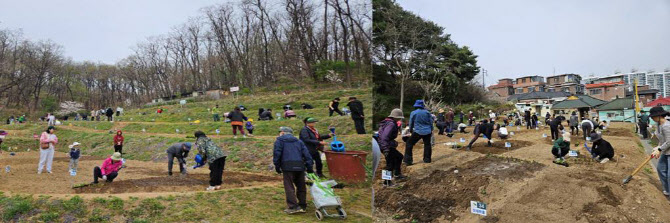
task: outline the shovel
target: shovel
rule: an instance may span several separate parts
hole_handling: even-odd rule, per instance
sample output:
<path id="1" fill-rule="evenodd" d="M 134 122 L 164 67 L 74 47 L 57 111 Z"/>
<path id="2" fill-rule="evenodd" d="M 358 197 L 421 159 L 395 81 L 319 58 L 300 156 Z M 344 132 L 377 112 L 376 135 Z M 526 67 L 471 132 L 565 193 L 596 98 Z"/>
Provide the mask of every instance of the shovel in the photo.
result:
<path id="1" fill-rule="evenodd" d="M 639 172 L 642 168 L 644 166 L 652 159 L 652 156 L 650 156 L 641 164 L 628 176 L 624 179 L 622 185 L 628 184 L 627 183 L 631 180 L 633 176 Z"/>

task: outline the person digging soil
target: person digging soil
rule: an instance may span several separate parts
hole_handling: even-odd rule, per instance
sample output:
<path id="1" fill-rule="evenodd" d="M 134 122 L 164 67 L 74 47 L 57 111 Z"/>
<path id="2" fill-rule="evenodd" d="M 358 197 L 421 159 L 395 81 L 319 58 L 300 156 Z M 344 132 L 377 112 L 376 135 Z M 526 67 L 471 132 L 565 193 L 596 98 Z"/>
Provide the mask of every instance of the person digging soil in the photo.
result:
<path id="1" fill-rule="evenodd" d="M 554 163 L 568 167 L 568 163 L 565 161 L 564 156 L 567 155 L 570 149 L 570 139 L 571 135 L 568 131 L 564 133 L 555 141 L 551 151 L 554 156 L 555 160 L 553 161 Z"/>
<path id="2" fill-rule="evenodd" d="M 93 184 L 97 184 L 100 178 L 106 181 L 111 183 L 118 175 L 118 171 L 123 167 L 123 163 L 121 158 L 121 154 L 119 152 L 115 152 L 113 155 L 103 161 L 101 167 L 96 166 L 93 171 L 94 179 Z"/>
<path id="3" fill-rule="evenodd" d="M 183 175 L 187 174 L 186 167 L 185 169 L 186 163 L 185 159 L 188 157 L 188 154 L 192 146 L 193 145 L 189 142 L 186 142 L 182 143 L 176 143 L 171 146 L 166 150 L 168 157 L 168 175 L 172 177 L 172 170 L 174 159 L 176 158 L 179 164 L 180 173 Z"/>

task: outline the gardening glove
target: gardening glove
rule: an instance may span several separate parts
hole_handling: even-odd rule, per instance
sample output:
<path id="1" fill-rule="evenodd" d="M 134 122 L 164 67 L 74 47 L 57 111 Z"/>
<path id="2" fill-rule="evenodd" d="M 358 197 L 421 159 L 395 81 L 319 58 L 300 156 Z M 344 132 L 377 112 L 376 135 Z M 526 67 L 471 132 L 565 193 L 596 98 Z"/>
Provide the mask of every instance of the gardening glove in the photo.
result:
<path id="1" fill-rule="evenodd" d="M 105 180 L 107 180 L 107 176 L 105 175 L 103 175 L 102 179 Z"/>

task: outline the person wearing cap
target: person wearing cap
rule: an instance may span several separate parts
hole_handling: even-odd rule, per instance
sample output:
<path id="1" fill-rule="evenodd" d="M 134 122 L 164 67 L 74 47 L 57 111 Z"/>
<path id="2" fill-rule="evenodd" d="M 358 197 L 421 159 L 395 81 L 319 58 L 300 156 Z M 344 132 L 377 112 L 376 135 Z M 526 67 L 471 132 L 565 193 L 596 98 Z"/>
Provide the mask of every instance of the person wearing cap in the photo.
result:
<path id="1" fill-rule="evenodd" d="M 314 118 L 308 117 L 303 120 L 305 125 L 301 130 L 299 134 L 299 139 L 305 144 L 308 149 L 308 151 L 312 158 L 316 167 L 316 174 L 320 177 L 324 177 L 322 172 L 323 166 L 321 158 L 321 152 L 323 152 L 327 142 L 323 141 L 323 140 L 331 138 L 333 135 L 332 133 L 325 134 L 320 134 L 316 128 L 316 124 L 318 120 Z"/>
<path id="2" fill-rule="evenodd" d="M 202 158 L 203 162 L 205 161 L 209 164 L 210 174 L 210 180 L 209 182 L 210 186 L 206 190 L 210 191 L 215 190 L 221 189 L 222 180 L 222 176 L 225 166 L 225 160 L 228 154 L 227 152 L 217 145 L 201 131 L 196 131 L 194 135 L 196 139 L 196 144 L 198 153 Z"/>
<path id="3" fill-rule="evenodd" d="M 432 146 L 433 119 L 431 115 L 425 108 L 423 100 L 416 100 L 414 106 L 415 110 L 410 114 L 409 127 L 409 131 L 411 134 L 406 144 L 404 161 L 408 166 L 413 164 L 412 150 L 415 144 L 421 139 L 424 145 L 424 151 L 423 160 L 426 164 L 431 162 Z"/>
<path id="4" fill-rule="evenodd" d="M 69 145 L 70 152 L 68 154 L 70 158 L 69 167 L 70 172 L 74 171 L 75 173 L 77 170 L 78 164 L 80 156 L 80 149 L 79 147 L 80 143 L 78 142 L 74 142 L 73 144 Z"/>
<path id="5" fill-rule="evenodd" d="M 188 154 L 192 146 L 193 145 L 189 142 L 185 142 L 181 143 L 176 143 L 172 145 L 166 150 L 168 158 L 168 175 L 172 177 L 172 170 L 174 158 L 176 158 L 179 164 L 180 172 L 183 175 L 187 174 L 186 173 L 186 162 L 185 160 L 188 156 Z"/>
<path id="6" fill-rule="evenodd" d="M 406 178 L 401 174 L 401 166 L 404 156 L 397 150 L 398 144 L 396 140 L 399 133 L 399 128 L 396 124 L 398 120 L 404 119 L 404 116 L 402 110 L 398 108 L 393 109 L 389 116 L 384 119 L 379 125 L 378 136 L 378 142 L 381 152 L 384 156 L 386 161 L 386 165 L 385 170 L 392 172 L 396 179 L 402 179 Z M 391 186 L 391 180 L 385 180 L 383 185 Z"/>
<path id="7" fill-rule="evenodd" d="M 360 101 L 355 97 L 349 97 L 349 102 L 347 105 L 351 111 L 351 116 L 354 122 L 356 131 L 357 131 L 357 134 L 366 134 L 364 120 L 365 116 L 364 115 L 364 110 L 363 103 Z"/>
<path id="8" fill-rule="evenodd" d="M 113 139 L 114 143 L 114 151 L 117 152 L 121 153 L 123 155 L 124 153 L 122 152 L 124 140 L 123 134 L 121 130 L 117 130 L 116 134 Z"/>
<path id="9" fill-rule="evenodd" d="M 122 168 L 123 164 L 120 152 L 116 152 L 111 156 L 104 160 L 101 167 L 96 166 L 93 171 L 94 179 L 94 184 L 97 184 L 99 182 L 98 179 L 102 179 L 108 182 L 112 182 L 118 175 L 118 171 Z"/>
<path id="10" fill-rule="evenodd" d="M 43 169 L 46 166 L 47 173 L 52 173 L 52 167 L 53 159 L 55 148 L 55 146 L 58 142 L 58 138 L 55 133 L 55 126 L 49 126 L 46 131 L 41 134 L 40 139 L 40 156 L 38 168 L 38 174 L 41 174 Z"/>
<path id="11" fill-rule="evenodd" d="M 658 139 L 658 146 L 653 149 L 652 156 L 659 159 L 657 166 L 657 171 L 661 182 L 663 187 L 663 194 L 666 196 L 670 196 L 670 121 L 666 120 L 666 116 L 670 116 L 670 112 L 664 110 L 663 107 L 657 106 L 650 110 L 650 116 L 657 124 L 657 129 L 655 134 Z"/>
<path id="12" fill-rule="evenodd" d="M 284 212 L 288 214 L 301 213 L 305 213 L 307 205 L 306 198 L 305 170 L 309 173 L 313 173 L 313 160 L 320 159 L 320 156 L 313 157 L 304 142 L 293 136 L 293 130 L 289 127 L 279 127 L 279 135 L 274 143 L 273 154 L 273 162 L 276 172 L 283 175 L 283 182 L 286 199 L 287 207 Z"/>
<path id="13" fill-rule="evenodd" d="M 445 110 L 440 108 L 438 111 L 438 113 L 436 116 L 436 126 L 438 129 L 438 135 L 442 135 L 444 134 L 447 123 L 447 119 L 446 117 Z"/>
<path id="14" fill-rule="evenodd" d="M 614 150 L 611 144 L 607 141 L 603 139 L 601 135 L 595 132 L 594 132 L 590 134 L 591 141 L 593 144 L 591 150 L 592 157 L 597 161 L 601 163 L 605 163 L 612 159 L 614 156 Z"/>
<path id="15" fill-rule="evenodd" d="M 345 115 L 340 111 L 338 107 L 339 107 L 340 98 L 338 97 L 337 97 L 330 102 L 328 106 L 329 110 L 329 116 L 332 116 L 335 111 L 337 113 L 341 116 Z"/>
<path id="16" fill-rule="evenodd" d="M 551 152 L 554 155 L 554 159 L 555 157 L 554 163 L 562 165 L 568 165 L 565 160 L 563 156 L 567 155 L 570 150 L 570 147 L 571 135 L 569 132 L 565 132 L 555 141 L 554 142 Z"/>

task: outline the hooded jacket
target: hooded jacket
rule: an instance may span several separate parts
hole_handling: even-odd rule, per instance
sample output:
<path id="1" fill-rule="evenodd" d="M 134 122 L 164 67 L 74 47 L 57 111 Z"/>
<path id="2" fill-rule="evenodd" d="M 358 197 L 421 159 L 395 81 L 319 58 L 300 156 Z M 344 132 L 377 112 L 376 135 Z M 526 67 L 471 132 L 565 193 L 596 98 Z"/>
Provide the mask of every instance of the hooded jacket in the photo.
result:
<path id="1" fill-rule="evenodd" d="M 303 142 L 297 138 L 290 134 L 285 134 L 277 138 L 274 144 L 273 155 L 273 162 L 275 166 L 276 170 L 288 171 L 297 172 L 301 172 L 312 168 L 313 160 L 307 148 Z"/>
<path id="2" fill-rule="evenodd" d="M 300 133 L 299 138 L 305 145 L 310 153 L 311 154 L 317 153 L 322 146 L 320 143 L 323 140 L 331 138 L 330 135 L 326 134 L 319 134 L 318 138 L 315 133 L 311 130 L 310 130 L 308 126 L 304 126 L 301 130 Z"/>
<path id="3" fill-rule="evenodd" d="M 382 121 L 379 125 L 379 129 L 378 133 L 379 135 L 379 139 L 378 143 L 382 153 L 388 152 L 392 148 L 397 148 L 398 144 L 396 140 L 399 131 L 397 126 L 394 120 L 390 118 L 386 118 L 386 119 Z"/>
<path id="4" fill-rule="evenodd" d="M 121 146 L 122 144 L 123 146 L 124 140 L 124 136 L 123 138 L 122 131 L 120 130 L 118 130 L 116 135 L 115 135 L 113 139 L 114 143 L 114 145 L 119 145 L 119 141 Z M 120 132 L 120 136 L 119 134 Z"/>

